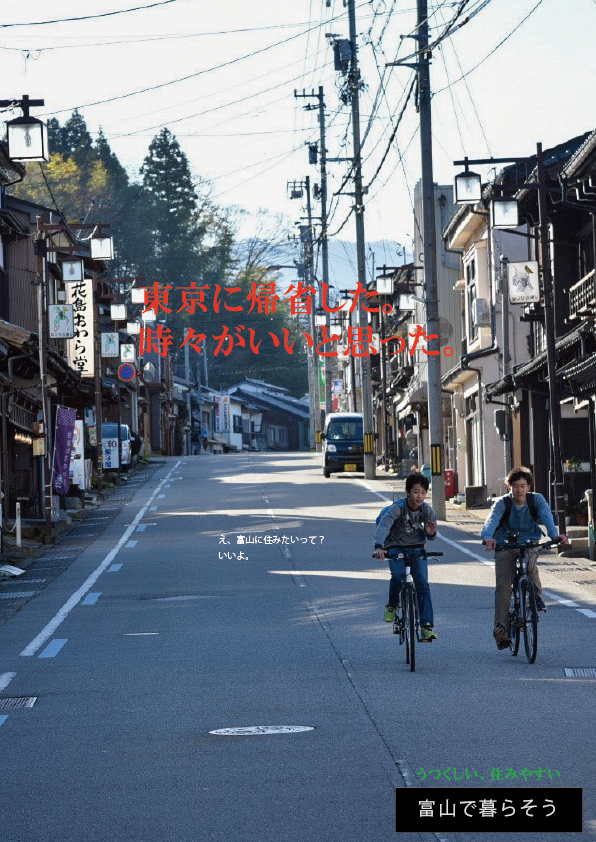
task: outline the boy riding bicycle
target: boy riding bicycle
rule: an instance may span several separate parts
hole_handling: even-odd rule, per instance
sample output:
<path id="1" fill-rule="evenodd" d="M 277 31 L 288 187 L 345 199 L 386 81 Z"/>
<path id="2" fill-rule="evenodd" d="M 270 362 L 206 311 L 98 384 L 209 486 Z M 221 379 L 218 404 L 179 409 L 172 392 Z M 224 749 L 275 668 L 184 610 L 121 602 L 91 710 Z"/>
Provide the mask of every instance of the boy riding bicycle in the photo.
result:
<path id="1" fill-rule="evenodd" d="M 422 639 L 429 642 L 438 638 L 434 630 L 433 610 L 428 579 L 428 569 L 424 551 L 426 539 L 434 540 L 437 531 L 436 516 L 432 507 L 424 502 L 429 486 L 429 480 L 422 473 L 411 473 L 406 480 L 406 498 L 398 500 L 384 510 L 378 522 L 374 538 L 375 549 L 374 556 L 381 561 L 388 560 L 391 572 L 389 597 L 384 616 L 385 622 L 393 622 L 395 618 L 395 610 L 398 603 L 400 584 L 405 578 L 405 559 L 396 557 L 401 553 L 406 554 L 410 564 L 419 604 Z"/>
<path id="2" fill-rule="evenodd" d="M 516 467 L 507 475 L 506 482 L 509 493 L 495 502 L 481 532 L 487 551 L 495 551 L 495 610 L 493 635 L 499 649 L 506 649 L 510 643 L 507 629 L 511 587 L 514 579 L 516 553 L 503 546 L 512 533 L 516 535 L 519 544 L 538 540 L 543 536 L 538 524 L 544 524 L 551 539 L 559 537 L 551 510 L 543 495 L 530 492 L 534 478 L 526 467 Z M 546 607 L 542 599 L 542 588 L 537 567 L 538 548 L 528 550 L 528 572 L 535 586 L 537 610 L 545 611 Z M 561 535 L 561 543 L 568 543 L 567 536 Z"/>

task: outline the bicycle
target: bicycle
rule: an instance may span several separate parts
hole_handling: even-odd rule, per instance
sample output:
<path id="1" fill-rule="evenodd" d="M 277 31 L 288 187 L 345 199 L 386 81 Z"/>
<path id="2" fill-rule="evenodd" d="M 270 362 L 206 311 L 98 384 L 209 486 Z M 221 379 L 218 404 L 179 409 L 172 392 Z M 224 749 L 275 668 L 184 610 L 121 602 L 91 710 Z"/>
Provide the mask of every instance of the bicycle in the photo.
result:
<path id="1" fill-rule="evenodd" d="M 516 551 L 516 567 L 513 581 L 508 620 L 508 631 L 510 643 L 510 650 L 513 656 L 517 656 L 520 645 L 521 636 L 523 631 L 525 653 L 529 663 L 534 663 L 537 655 L 538 637 L 538 612 L 536 601 L 535 586 L 528 572 L 528 550 L 537 548 L 548 549 L 559 543 L 560 539 L 551 540 L 543 543 L 531 541 L 521 544 L 517 543 L 517 535 L 512 535 L 513 540 L 509 540 L 497 548 Z"/>
<path id="2" fill-rule="evenodd" d="M 410 665 L 410 671 L 415 671 L 416 661 L 416 642 L 424 642 L 421 633 L 417 595 L 409 561 L 407 551 L 403 551 L 392 558 L 403 558 L 405 566 L 405 579 L 400 583 L 400 587 L 398 603 L 395 609 L 395 619 L 393 623 L 393 633 L 399 636 L 400 645 L 405 644 L 406 664 Z M 420 557 L 425 558 L 442 556 L 443 552 L 422 552 Z"/>

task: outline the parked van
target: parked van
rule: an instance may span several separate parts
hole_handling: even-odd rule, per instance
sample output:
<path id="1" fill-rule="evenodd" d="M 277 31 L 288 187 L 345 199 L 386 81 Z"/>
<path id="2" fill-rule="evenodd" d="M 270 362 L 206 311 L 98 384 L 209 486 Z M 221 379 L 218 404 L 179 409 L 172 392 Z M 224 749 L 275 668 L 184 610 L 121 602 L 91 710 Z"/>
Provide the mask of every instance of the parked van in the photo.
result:
<path id="1" fill-rule="evenodd" d="M 102 422 L 102 438 L 103 470 L 118 470 L 118 423 Z M 121 424 L 121 469 L 128 472 L 131 462 L 131 437 L 129 425 Z"/>
<path id="2" fill-rule="evenodd" d="M 364 472 L 364 455 L 363 414 L 340 412 L 327 414 L 325 421 L 325 427 L 322 437 L 323 475 L 328 479 L 332 473 L 349 472 Z"/>

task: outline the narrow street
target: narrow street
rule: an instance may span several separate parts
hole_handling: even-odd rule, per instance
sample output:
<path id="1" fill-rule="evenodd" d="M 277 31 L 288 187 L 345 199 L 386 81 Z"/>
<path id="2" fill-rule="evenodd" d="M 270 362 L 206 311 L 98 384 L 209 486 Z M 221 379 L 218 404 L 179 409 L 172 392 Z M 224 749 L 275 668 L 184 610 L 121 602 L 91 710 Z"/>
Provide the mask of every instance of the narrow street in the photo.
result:
<path id="1" fill-rule="evenodd" d="M 95 531 L 76 559 L 0 628 L 0 690 L 2 699 L 36 697 L 32 706 L 0 710 L 0 752 L 11 783 L 5 783 L 1 818 L 3 839 L 33 842 L 285 842 L 306 840 L 362 842 L 395 838 L 395 795 L 417 799 L 428 786 L 583 787 L 584 840 L 596 838 L 596 795 L 592 782 L 593 742 L 587 732 L 594 711 L 594 679 L 566 677 L 565 669 L 592 669 L 596 586 L 574 584 L 549 561 L 542 567 L 548 610 L 540 619 L 537 663 L 496 650 L 492 639 L 493 569 L 475 535 L 479 521 L 463 511 L 460 524 L 443 522 L 433 548 L 445 553 L 429 567 L 438 641 L 419 648 L 417 672 L 409 673 L 399 642 L 382 618 L 387 593 L 388 570 L 371 557 L 375 516 L 392 498 L 392 483 L 345 476 L 323 479 L 319 458 L 309 454 L 244 453 L 172 458 L 135 481 L 137 490 L 109 498 L 94 516 Z M 288 733 L 230 736 L 212 731 L 253 726 L 302 726 L 311 729 Z M 26 573 L 28 581 L 43 579 L 41 558 Z M 475 842 L 486 836 L 469 833 L 439 838 Z M 406 834 L 401 838 L 433 840 L 439 836 Z"/>

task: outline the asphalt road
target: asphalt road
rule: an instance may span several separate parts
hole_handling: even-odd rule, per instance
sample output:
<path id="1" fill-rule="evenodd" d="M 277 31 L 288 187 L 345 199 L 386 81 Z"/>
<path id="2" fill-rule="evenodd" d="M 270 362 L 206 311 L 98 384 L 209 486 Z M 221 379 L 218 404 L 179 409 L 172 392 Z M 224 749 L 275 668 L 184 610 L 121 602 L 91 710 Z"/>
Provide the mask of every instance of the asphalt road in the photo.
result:
<path id="1" fill-rule="evenodd" d="M 561 787 L 583 787 L 584 835 L 535 833 L 531 839 L 596 839 L 593 724 L 595 679 L 566 678 L 565 668 L 594 668 L 594 617 L 553 599 L 541 620 L 538 659 L 534 665 L 496 649 L 492 640 L 493 571 L 478 546 L 454 546 L 465 533 L 446 523 L 434 547 L 446 554 L 430 568 L 438 641 L 419 647 L 417 673 L 409 673 L 396 638 L 381 618 L 387 594 L 387 569 L 371 558 L 374 522 L 388 483 L 369 483 L 352 475 L 326 480 L 310 455 L 239 454 L 167 460 L 105 526 L 98 518 L 98 533 L 71 565 L 21 608 L 0 631 L 0 699 L 37 697 L 32 707 L 0 709 L 0 754 L 3 766 L 0 823 L 2 842 L 303 842 L 365 842 L 395 838 L 395 798 L 418 801 L 436 785 L 457 801 L 467 785 L 511 792 L 521 785 L 535 788 L 537 799 Z M 403 833 L 397 839 L 481 842 L 486 832 Z M 210 731 L 253 726 L 303 726 L 311 729 L 291 733 L 229 736 Z M 511 834 L 489 834 L 491 840 L 522 838 Z M 524 782 L 522 770 L 545 772 Z"/>

